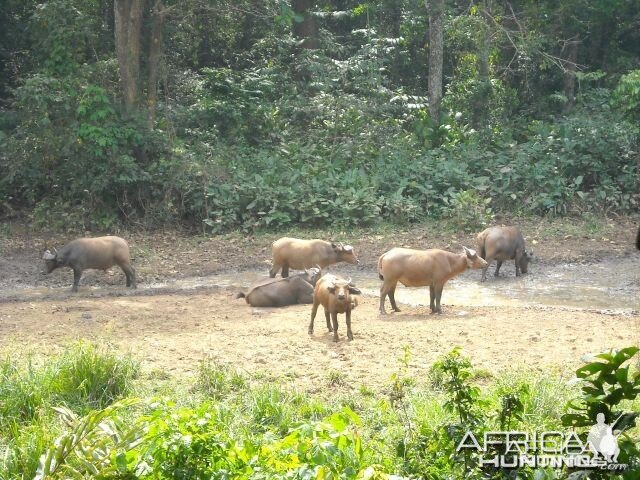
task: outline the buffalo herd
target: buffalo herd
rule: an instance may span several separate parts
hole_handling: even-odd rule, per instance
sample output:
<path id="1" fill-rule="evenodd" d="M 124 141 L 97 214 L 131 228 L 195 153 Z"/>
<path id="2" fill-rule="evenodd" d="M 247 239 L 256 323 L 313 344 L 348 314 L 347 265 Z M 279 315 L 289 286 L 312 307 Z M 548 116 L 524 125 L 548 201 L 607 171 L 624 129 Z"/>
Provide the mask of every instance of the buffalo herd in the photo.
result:
<path id="1" fill-rule="evenodd" d="M 321 274 L 322 269 L 340 262 L 359 263 L 353 247 L 317 239 L 307 240 L 283 237 L 272 244 L 272 266 L 268 277 L 252 285 L 247 293 L 238 293 L 236 298 L 245 298 L 246 302 L 255 307 L 281 307 L 294 304 L 313 304 L 308 332 L 313 335 L 314 321 L 319 305 L 323 306 L 328 331 L 332 332 L 337 342 L 337 314 L 345 314 L 348 339 L 353 339 L 351 328 L 351 313 L 357 304 L 356 296 L 361 293 L 351 280 L 334 274 Z M 440 302 L 444 285 L 451 279 L 468 269 L 482 269 L 481 281 L 485 281 L 487 269 L 493 261 L 498 261 L 494 275 L 498 276 L 502 262 L 514 259 L 516 276 L 528 272 L 528 265 L 533 257 L 533 252 L 526 251 L 524 238 L 517 227 L 496 226 L 485 229 L 477 235 L 477 252 L 465 246 L 460 254 L 438 249 L 420 250 L 405 248 L 393 248 L 380 256 L 377 265 L 377 271 L 382 284 L 380 289 L 379 308 L 380 314 L 386 314 L 384 306 L 387 296 L 393 311 L 399 311 L 394 295 L 398 282 L 408 287 L 428 286 L 430 293 L 430 308 L 432 313 L 442 313 Z M 58 267 L 70 267 L 74 273 L 73 292 L 77 291 L 82 272 L 86 269 L 107 269 L 117 265 L 124 271 L 127 287 L 136 288 L 136 273 L 132 266 L 127 242 L 118 236 L 74 239 L 59 251 L 46 249 L 43 256 L 48 274 Z M 640 250 L 640 229 L 636 247 Z M 289 268 L 300 271 L 289 275 Z M 275 277 L 281 270 L 281 278 Z"/>

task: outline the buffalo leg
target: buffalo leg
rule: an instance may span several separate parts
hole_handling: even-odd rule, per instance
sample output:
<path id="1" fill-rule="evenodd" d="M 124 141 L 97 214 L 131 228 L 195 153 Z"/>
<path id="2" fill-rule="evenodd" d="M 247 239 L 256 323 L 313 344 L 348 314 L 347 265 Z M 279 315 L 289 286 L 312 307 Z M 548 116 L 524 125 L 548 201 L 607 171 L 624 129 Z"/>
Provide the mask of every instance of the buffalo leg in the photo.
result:
<path id="1" fill-rule="evenodd" d="M 314 302 L 312 309 L 310 323 L 308 329 L 308 334 L 312 336 L 314 329 L 314 320 L 317 313 L 318 308 L 319 304 Z"/>
<path id="2" fill-rule="evenodd" d="M 489 267 L 493 260 L 493 257 L 491 256 L 487 256 L 486 260 L 487 264 L 486 267 L 483 268 L 483 271 L 481 281 L 486 281 L 486 274 Z"/>
<path id="3" fill-rule="evenodd" d="M 436 308 L 435 312 L 440 314 L 442 313 L 441 304 L 441 298 L 444 284 L 439 286 L 435 287 L 436 299 Z"/>
<path id="4" fill-rule="evenodd" d="M 398 308 L 396 303 L 394 293 L 395 295 L 395 287 L 389 291 L 388 294 L 389 299 L 393 310 L 396 312 L 400 312 L 400 309 Z"/>
<path id="5" fill-rule="evenodd" d="M 274 264 L 270 270 L 269 272 L 269 276 L 272 278 L 274 278 L 280 269 L 280 265 L 274 263 Z"/>
<path id="6" fill-rule="evenodd" d="M 434 313 L 436 309 L 435 304 L 436 297 L 436 293 L 434 285 L 431 285 L 430 288 L 430 305 L 431 313 Z"/>
<path id="7" fill-rule="evenodd" d="M 82 272 L 81 270 L 74 269 L 74 280 L 72 288 L 72 292 L 77 292 Z"/>
<path id="8" fill-rule="evenodd" d="M 352 311 L 348 310 L 346 312 L 346 319 L 347 331 L 347 335 L 349 340 L 353 340 L 353 336 L 351 328 L 351 312 Z"/>
<path id="9" fill-rule="evenodd" d="M 498 260 L 497 263 L 495 273 L 494 275 L 497 277 L 499 276 L 499 271 L 502 265 L 503 261 Z"/>
<path id="10" fill-rule="evenodd" d="M 520 263 L 522 259 L 522 253 L 518 251 L 515 256 L 515 264 L 516 276 L 521 276 Z"/>
<path id="11" fill-rule="evenodd" d="M 338 342 L 338 327 L 337 312 L 332 312 L 331 314 L 331 318 L 332 320 L 334 337 L 333 338 L 334 342 Z"/>
<path id="12" fill-rule="evenodd" d="M 386 313 L 384 306 L 385 300 L 387 293 L 386 293 L 384 284 L 382 285 L 380 289 L 379 311 L 380 315 L 385 315 Z"/>
<path id="13" fill-rule="evenodd" d="M 389 295 L 390 302 L 392 297 L 389 293 L 395 291 L 396 284 L 392 284 L 385 281 L 382 285 L 380 289 L 380 294 L 379 311 L 381 315 L 385 315 L 386 313 L 384 306 L 386 296 Z M 392 306 L 393 308 L 393 303 Z"/>
<path id="14" fill-rule="evenodd" d="M 326 308 L 325 311 L 326 324 L 329 332 L 332 332 L 333 330 L 331 324 L 331 320 L 330 313 Z"/>
<path id="15" fill-rule="evenodd" d="M 282 268 L 281 277 L 284 278 L 288 277 L 289 275 L 289 265 L 288 263 L 284 263 Z"/>

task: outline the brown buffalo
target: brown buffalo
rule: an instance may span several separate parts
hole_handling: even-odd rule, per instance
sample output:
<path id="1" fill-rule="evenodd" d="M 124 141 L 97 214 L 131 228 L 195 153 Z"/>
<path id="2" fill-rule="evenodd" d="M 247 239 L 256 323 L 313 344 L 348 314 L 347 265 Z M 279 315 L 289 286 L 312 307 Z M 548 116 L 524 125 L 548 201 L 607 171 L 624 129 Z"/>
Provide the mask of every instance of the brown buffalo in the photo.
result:
<path id="1" fill-rule="evenodd" d="M 463 253 L 457 254 L 438 249 L 422 250 L 403 248 L 394 248 L 382 255 L 378 262 L 378 270 L 379 276 L 383 283 L 380 290 L 380 299 L 379 310 L 381 314 L 386 314 L 384 307 L 385 299 L 388 295 L 393 311 L 400 311 L 395 302 L 394 294 L 398 282 L 408 287 L 430 286 L 430 307 L 432 313 L 442 313 L 440 304 L 443 288 L 447 281 L 470 268 L 477 269 L 485 267 L 487 263 L 473 250 L 463 247 Z"/>
<path id="2" fill-rule="evenodd" d="M 289 268 L 296 269 L 305 269 L 316 265 L 323 269 L 333 264 L 344 261 L 352 264 L 359 263 L 351 245 L 339 245 L 329 242 L 321 240 L 305 240 L 283 237 L 273 243 L 272 248 L 273 265 L 270 271 L 270 276 L 275 277 L 279 270 L 282 269 L 282 277 L 287 277 L 289 272 Z"/>
<path id="3" fill-rule="evenodd" d="M 106 270 L 117 264 L 125 274 L 127 287 L 136 288 L 136 275 L 131 263 L 128 243 L 122 238 L 114 236 L 92 238 L 81 238 L 71 241 L 58 252 L 54 247 L 53 251 L 46 250 L 43 256 L 48 274 L 59 267 L 69 267 L 73 269 L 74 275 L 73 292 L 77 292 L 80 279 L 83 271 L 87 269 L 95 269 Z"/>
<path id="4" fill-rule="evenodd" d="M 259 281 L 251 287 L 247 294 L 242 293 L 238 293 L 236 298 L 245 298 L 246 302 L 255 307 L 281 307 L 296 304 L 311 304 L 313 301 L 314 286 L 320 277 L 320 268 L 312 268 L 285 278 L 270 278 Z"/>
<path id="5" fill-rule="evenodd" d="M 507 226 L 502 227 L 491 227 L 486 229 L 477 235 L 477 246 L 480 257 L 486 260 L 487 265 L 483 270 L 481 281 L 486 281 L 486 273 L 488 268 L 494 259 L 498 261 L 494 276 L 499 276 L 499 270 L 505 260 L 515 260 L 516 276 L 528 272 L 528 266 L 533 257 L 533 252 L 527 252 L 525 248 L 525 242 L 521 232 L 517 227 Z"/>
<path id="6" fill-rule="evenodd" d="M 353 334 L 351 328 L 351 311 L 357 304 L 357 299 L 351 295 L 356 295 L 362 293 L 351 283 L 351 279 L 346 280 L 340 277 L 330 274 L 326 274 L 317 282 L 314 291 L 313 304 L 310 323 L 308 329 L 309 335 L 312 335 L 314 330 L 314 320 L 319 306 L 322 305 L 324 309 L 327 328 L 329 332 L 333 331 L 334 337 L 334 341 L 338 342 L 338 335 L 337 331 L 338 325 L 337 316 L 340 312 L 346 314 L 347 335 L 350 340 L 353 340 Z"/>

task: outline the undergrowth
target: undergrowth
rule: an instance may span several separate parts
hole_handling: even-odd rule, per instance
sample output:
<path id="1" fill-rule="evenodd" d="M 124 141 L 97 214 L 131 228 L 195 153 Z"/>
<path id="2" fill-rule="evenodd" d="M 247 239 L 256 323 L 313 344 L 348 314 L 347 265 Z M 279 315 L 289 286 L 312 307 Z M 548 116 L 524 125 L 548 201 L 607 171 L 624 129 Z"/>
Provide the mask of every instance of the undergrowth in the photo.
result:
<path id="1" fill-rule="evenodd" d="M 37 366 L 33 361 L 4 361 L 0 370 L 0 447 L 0 478 L 103 478 L 184 479 L 235 478 L 241 479 L 306 478 L 382 479 L 394 474 L 407 478 L 521 478 L 525 479 L 568 478 L 574 471 L 524 467 L 509 472 L 482 465 L 476 452 L 461 452 L 457 447 L 467 430 L 479 437 L 486 431 L 564 431 L 568 425 L 592 425 L 595 412 L 588 407 L 596 399 L 614 414 L 625 413 L 627 425 L 620 440 L 621 456 L 629 466 L 625 478 L 635 478 L 639 471 L 637 413 L 639 407 L 640 375 L 630 362 L 639 349 L 629 348 L 595 357 L 577 371 L 578 385 L 554 374 L 515 369 L 488 379 L 486 374 L 479 375 L 469 360 L 456 349 L 440 358 L 425 380 L 413 377 L 408 348 L 399 359 L 399 368 L 382 391 L 351 387 L 337 371 L 328 372 L 325 396 L 309 396 L 278 383 L 263 381 L 212 360 L 204 361 L 189 388 L 163 389 L 163 396 L 142 398 L 154 387 L 135 377 L 137 370 L 129 357 L 110 353 L 100 346 L 77 344 Z M 63 366 L 69 369 L 65 381 L 58 380 Z M 607 478 L 608 473 L 595 472 L 589 478 Z M 586 437 L 587 427 L 574 427 L 579 434 Z M 155 374 L 145 379 L 152 384 L 159 380 Z M 481 388 L 476 382 L 481 378 L 486 383 Z M 603 395 L 594 397 L 597 388 Z"/>

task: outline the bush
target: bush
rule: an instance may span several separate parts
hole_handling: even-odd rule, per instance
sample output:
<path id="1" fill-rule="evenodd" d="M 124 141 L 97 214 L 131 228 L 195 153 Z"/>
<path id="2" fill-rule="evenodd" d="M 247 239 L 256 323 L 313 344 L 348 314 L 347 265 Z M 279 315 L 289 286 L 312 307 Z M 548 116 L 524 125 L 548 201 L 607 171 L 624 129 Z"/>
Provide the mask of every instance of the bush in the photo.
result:
<path id="1" fill-rule="evenodd" d="M 450 217 L 457 228 L 467 231 L 481 228 L 494 212 L 545 215 L 567 215 L 587 211 L 630 212 L 639 206 L 638 129 L 630 113 L 635 105 L 635 72 L 623 77 L 613 94 L 602 88 L 581 89 L 573 115 L 559 118 L 521 119 L 516 126 L 505 122 L 512 100 L 507 87 L 492 82 L 490 127 L 476 131 L 469 126 L 470 110 L 453 111 L 456 104 L 468 104 L 479 88 L 464 86 L 475 77 L 453 81 L 444 100 L 450 111 L 438 124 L 429 119 L 421 99 L 385 87 L 380 71 L 386 60 L 376 55 L 377 38 L 368 38 L 358 55 L 341 62 L 328 55 L 305 54 L 298 60 L 313 76 L 314 82 L 299 82 L 298 72 L 288 70 L 294 42 L 281 44 L 280 62 L 239 72 L 223 68 L 181 73 L 174 80 L 180 101 L 177 106 L 160 105 L 158 121 L 152 130 L 141 120 L 121 117 L 114 94 L 99 83 L 103 73 L 113 75 L 114 65 L 108 62 L 74 67 L 74 75 L 32 74 L 15 90 L 15 109 L 19 114 L 0 141 L 0 168 L 6 173 L 0 180 L 0 208 L 9 213 L 22 206 L 29 208 L 37 226 L 55 228 L 111 229 L 120 221 L 157 225 L 181 220 L 215 233 L 232 230 L 281 229 L 295 225 L 348 227 L 369 225 L 382 220 L 405 224 L 431 217 Z"/>
<path id="2" fill-rule="evenodd" d="M 622 76 L 618 85 L 613 93 L 613 105 L 623 111 L 626 116 L 632 121 L 637 122 L 640 118 L 640 70 L 634 70 Z"/>
<path id="3" fill-rule="evenodd" d="M 67 347 L 60 355 L 52 357 L 44 366 L 28 360 L 24 366 L 19 362 L 7 360 L 0 362 L 0 478 L 33 478 L 40 454 L 52 443 L 60 428 L 58 423 L 52 421 L 52 406 L 67 405 L 72 413 L 85 414 L 96 408 L 102 409 L 117 399 L 128 396 L 133 392 L 131 383 L 137 372 L 137 364 L 129 358 L 114 354 L 105 346 L 80 343 Z M 4 473 L 13 471 L 13 477 Z"/>
<path id="4" fill-rule="evenodd" d="M 55 375 L 52 381 L 52 389 L 55 403 L 63 403 L 80 412 L 104 408 L 115 401 L 131 394 L 132 390 L 132 381 L 138 374 L 138 364 L 130 358 L 114 354 L 108 346 L 80 342 L 68 348 L 57 361 Z"/>
<path id="5" fill-rule="evenodd" d="M 499 431 L 539 432 L 578 428 L 577 434 L 584 438 L 598 411 L 607 412 L 607 422 L 619 417 L 621 460 L 631 465 L 624 478 L 636 478 L 639 461 L 636 421 L 639 374 L 631 362 L 638 349 L 634 347 L 599 355 L 575 372 L 582 382 L 580 390 L 560 379 L 541 374 L 532 376 L 530 371 L 507 372 L 497 377 L 495 384 L 480 388 L 476 383 L 478 373 L 457 349 L 442 357 L 431 370 L 434 388 L 425 388 L 409 376 L 410 352 L 405 348 L 398 372 L 391 378 L 390 397 L 364 392 L 359 396 L 344 386 L 344 395 L 332 390 L 330 400 L 310 401 L 307 397 L 271 383 L 252 384 L 237 380 L 238 375 L 214 364 L 204 363 L 192 397 L 182 397 L 178 404 L 168 400 L 150 399 L 143 401 L 127 398 L 81 416 L 69 408 L 56 406 L 58 399 L 50 395 L 44 397 L 39 413 L 16 428 L 5 410 L 0 435 L 0 445 L 8 445 L 7 455 L 0 457 L 0 478 L 136 478 L 147 479 L 182 478 L 241 478 L 264 479 L 304 478 L 385 479 L 392 472 L 411 478 L 505 478 L 505 471 L 480 463 L 477 451 L 455 451 L 467 429 L 480 439 L 484 432 Z M 547 470 L 524 467 L 511 471 L 520 478 L 570 478 L 571 470 Z M 504 445 L 491 444 L 491 454 L 499 454 Z M 605 472 L 592 471 L 593 478 L 609 478 Z M 563 406 L 574 394 L 582 395 Z"/>
<path id="6" fill-rule="evenodd" d="M 194 390 L 202 393 L 206 396 L 215 399 L 219 399 L 233 391 L 244 387 L 246 380 L 238 372 L 232 371 L 227 366 L 221 365 L 209 359 L 201 362 L 196 384 Z"/>
<path id="7" fill-rule="evenodd" d="M 106 346 L 98 346 L 87 343 L 77 343 L 66 348 L 62 354 L 43 366 L 36 366 L 29 360 L 25 366 L 6 360 L 0 364 L 0 426 L 6 421 L 26 423 L 35 418 L 43 407 L 51 403 L 64 403 L 81 412 L 104 407 L 119 398 L 125 397 L 131 393 L 131 381 L 137 375 L 138 365 L 130 358 L 116 355 L 109 351 Z"/>

